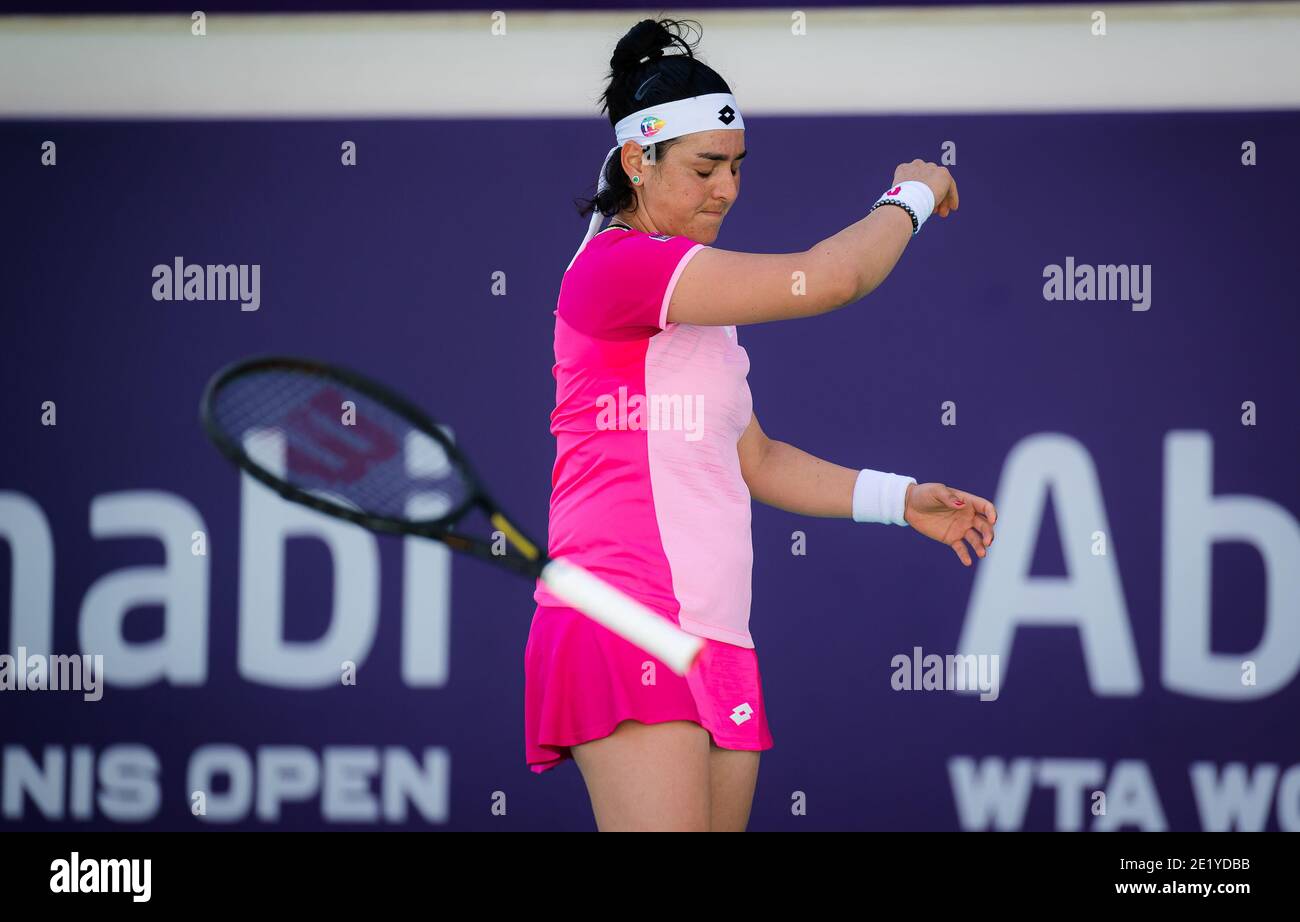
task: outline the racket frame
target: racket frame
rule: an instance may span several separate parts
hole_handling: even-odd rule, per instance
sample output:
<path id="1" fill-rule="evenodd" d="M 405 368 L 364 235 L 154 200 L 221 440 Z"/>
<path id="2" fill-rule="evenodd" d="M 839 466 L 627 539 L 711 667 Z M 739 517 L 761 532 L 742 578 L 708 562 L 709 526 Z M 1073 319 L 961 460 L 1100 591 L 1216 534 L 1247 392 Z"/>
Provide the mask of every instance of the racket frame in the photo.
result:
<path id="1" fill-rule="evenodd" d="M 215 373 L 206 386 L 200 404 L 200 419 L 206 434 L 227 459 L 286 499 L 377 532 L 413 535 L 443 541 L 457 550 L 510 566 L 524 575 L 538 577 L 548 560 L 531 538 L 507 518 L 497 503 L 491 498 L 469 460 L 425 412 L 389 388 L 358 373 L 332 363 L 289 356 L 268 355 L 248 358 L 230 364 Z M 214 408 L 220 390 L 236 377 L 263 371 L 305 372 L 326 381 L 332 380 L 361 392 L 405 419 L 412 427 L 433 439 L 447 454 L 449 462 L 458 469 L 466 486 L 467 498 L 440 518 L 424 520 L 402 519 L 351 509 L 302 489 L 262 467 L 218 424 Z M 489 543 L 451 530 L 453 526 L 477 506 L 527 559 L 523 561 L 493 553 Z"/>
<path id="2" fill-rule="evenodd" d="M 199 403 L 199 417 L 205 433 L 225 458 L 285 499 L 376 532 L 431 538 L 461 552 L 503 566 L 530 579 L 542 581 L 553 594 L 589 617 L 660 659 L 678 675 L 686 675 L 706 648 L 705 642 L 564 558 L 549 558 L 525 532 L 511 521 L 489 495 L 469 460 L 426 413 L 396 392 L 342 365 L 283 355 L 262 355 L 228 364 L 209 379 Z M 217 422 L 213 408 L 219 390 L 236 377 L 255 371 L 300 371 L 349 386 L 377 401 L 439 444 L 464 478 L 468 498 L 439 519 L 422 520 L 397 519 L 340 505 L 297 487 L 259 465 Z M 477 507 L 522 555 L 494 554 L 488 542 L 451 530 L 473 507 Z"/>
<path id="3" fill-rule="evenodd" d="M 490 496 L 467 458 L 425 412 L 392 390 L 360 374 L 332 363 L 290 356 L 267 355 L 248 358 L 227 365 L 211 377 L 200 400 L 200 421 L 210 440 L 227 459 L 285 499 L 376 532 L 432 538 L 456 550 L 508 568 L 525 577 L 542 581 L 555 595 L 604 626 L 655 655 L 679 675 L 685 676 L 705 648 L 705 643 L 568 560 L 551 558 L 520 528 L 512 523 Z M 468 491 L 465 501 L 438 519 L 414 521 L 361 512 L 324 499 L 291 484 L 257 464 L 238 442 L 228 436 L 215 419 L 214 404 L 220 389 L 241 374 L 268 370 L 305 371 L 326 381 L 335 380 L 378 401 L 437 442 L 463 476 Z M 476 506 L 523 556 L 498 555 L 487 542 L 452 530 L 454 525 Z"/>

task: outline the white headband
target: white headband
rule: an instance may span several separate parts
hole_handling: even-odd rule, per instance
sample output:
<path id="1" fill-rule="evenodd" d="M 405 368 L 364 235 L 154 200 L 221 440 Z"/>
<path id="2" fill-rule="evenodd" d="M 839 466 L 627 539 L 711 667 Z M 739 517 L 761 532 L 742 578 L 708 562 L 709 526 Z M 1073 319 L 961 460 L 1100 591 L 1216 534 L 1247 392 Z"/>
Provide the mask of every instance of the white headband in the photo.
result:
<path id="1" fill-rule="evenodd" d="M 616 144 L 603 159 L 597 182 L 597 196 L 607 188 L 606 169 L 611 157 L 629 140 L 635 140 L 646 146 L 696 132 L 727 129 L 743 130 L 744 123 L 734 96 L 729 93 L 713 93 L 678 100 L 639 110 L 620 120 L 615 126 Z M 570 267 L 591 238 L 597 234 L 604 217 L 599 210 L 595 208 L 585 237 L 570 263 Z"/>

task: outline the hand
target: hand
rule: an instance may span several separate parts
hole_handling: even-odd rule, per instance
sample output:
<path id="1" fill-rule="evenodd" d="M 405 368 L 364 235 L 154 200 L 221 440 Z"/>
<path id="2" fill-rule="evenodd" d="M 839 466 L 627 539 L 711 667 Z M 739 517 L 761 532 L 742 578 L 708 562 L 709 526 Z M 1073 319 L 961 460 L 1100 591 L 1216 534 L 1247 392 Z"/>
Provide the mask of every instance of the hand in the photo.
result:
<path id="1" fill-rule="evenodd" d="M 970 554 L 962 540 L 966 541 L 979 557 L 983 558 L 994 539 L 993 527 L 996 520 L 996 511 L 992 503 L 981 497 L 948 487 L 941 483 L 908 484 L 905 502 L 904 517 L 908 524 L 922 534 L 950 546 L 966 566 L 972 566 Z"/>
<path id="2" fill-rule="evenodd" d="M 933 213 L 945 218 L 958 208 L 958 195 L 955 181 L 946 167 L 916 159 L 909 163 L 901 164 L 896 168 L 893 185 L 910 180 L 923 182 L 930 187 L 935 199 L 935 205 Z"/>

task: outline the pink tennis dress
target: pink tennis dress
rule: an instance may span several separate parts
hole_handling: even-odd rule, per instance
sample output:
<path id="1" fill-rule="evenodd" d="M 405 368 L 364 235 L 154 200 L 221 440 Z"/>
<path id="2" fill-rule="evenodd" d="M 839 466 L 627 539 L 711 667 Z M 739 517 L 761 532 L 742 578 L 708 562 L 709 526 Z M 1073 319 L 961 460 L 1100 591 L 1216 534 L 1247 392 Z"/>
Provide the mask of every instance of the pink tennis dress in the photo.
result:
<path id="1" fill-rule="evenodd" d="M 527 764 L 538 774 L 569 758 L 572 745 L 608 736 L 625 719 L 649 724 L 685 719 L 702 725 L 722 749 L 764 750 L 772 747 L 757 661 L 749 627 L 752 561 L 750 496 L 740 471 L 737 443 L 752 418 L 748 353 L 737 343 L 736 328 L 670 323 L 666 318 L 670 297 L 681 272 L 703 246 L 689 239 L 611 226 L 591 239 L 564 276 L 555 315 L 556 401 L 550 425 L 557 442 L 549 520 L 549 554 L 572 560 L 707 643 L 696 670 L 683 679 L 657 659 L 570 608 L 538 582 L 534 615 L 525 654 L 525 728 Z"/>

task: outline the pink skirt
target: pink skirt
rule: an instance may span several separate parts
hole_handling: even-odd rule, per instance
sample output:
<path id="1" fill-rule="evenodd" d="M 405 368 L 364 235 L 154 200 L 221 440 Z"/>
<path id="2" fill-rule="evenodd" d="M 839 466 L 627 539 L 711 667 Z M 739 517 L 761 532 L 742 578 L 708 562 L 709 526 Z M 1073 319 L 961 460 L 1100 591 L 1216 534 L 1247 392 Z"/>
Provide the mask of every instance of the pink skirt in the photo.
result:
<path id="1" fill-rule="evenodd" d="M 527 763 L 533 772 L 541 773 L 572 757 L 570 746 L 609 736 L 621 722 L 630 719 L 647 724 L 678 720 L 689 720 L 707 729 L 718 748 L 762 751 L 773 747 L 767 720 L 755 650 L 705 638 L 706 646 L 689 678 L 679 677 L 659 660 L 571 608 L 539 605 L 533 618 L 525 654 L 525 738 Z"/>

